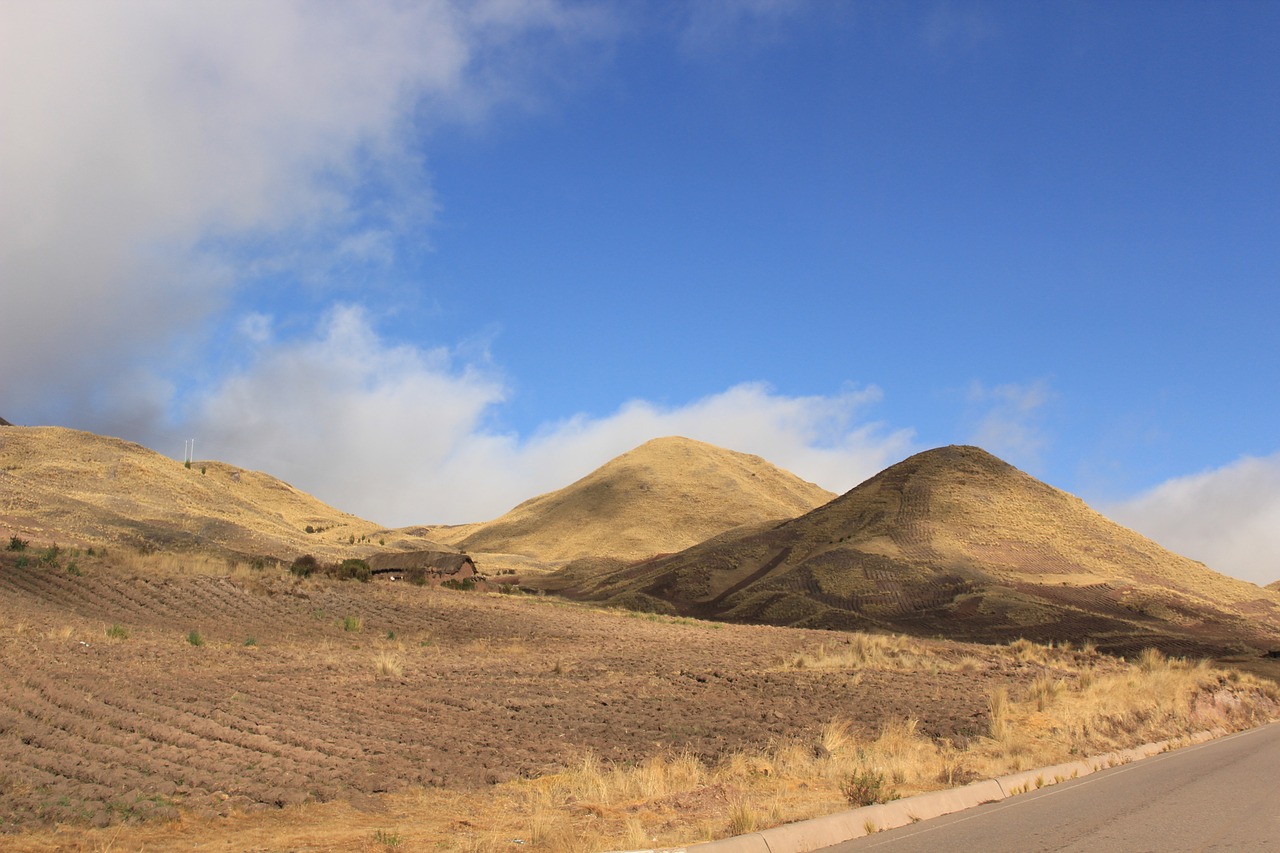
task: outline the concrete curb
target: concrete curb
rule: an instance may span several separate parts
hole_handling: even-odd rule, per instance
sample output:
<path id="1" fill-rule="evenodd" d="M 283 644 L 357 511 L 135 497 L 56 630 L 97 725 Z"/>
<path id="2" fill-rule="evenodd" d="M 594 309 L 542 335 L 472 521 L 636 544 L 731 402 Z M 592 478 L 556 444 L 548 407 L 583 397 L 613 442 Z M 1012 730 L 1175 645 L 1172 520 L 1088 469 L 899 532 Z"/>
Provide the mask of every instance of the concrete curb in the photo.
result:
<path id="1" fill-rule="evenodd" d="M 971 808 L 1152 756 L 1176 748 L 1201 743 L 1228 733 L 1220 728 L 1180 738 L 1148 744 L 1083 760 L 1010 774 L 957 788 L 930 792 L 882 804 L 873 805 L 725 839 L 682 847 L 631 852 L 636 853 L 805 853 L 881 831 Z"/>

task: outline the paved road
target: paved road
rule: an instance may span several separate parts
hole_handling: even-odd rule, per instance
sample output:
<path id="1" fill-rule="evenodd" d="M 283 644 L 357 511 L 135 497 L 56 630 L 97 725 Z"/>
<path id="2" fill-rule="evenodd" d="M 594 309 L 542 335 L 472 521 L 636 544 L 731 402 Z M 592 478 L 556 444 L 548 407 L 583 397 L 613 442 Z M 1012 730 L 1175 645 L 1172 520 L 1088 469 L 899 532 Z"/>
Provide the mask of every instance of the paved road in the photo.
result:
<path id="1" fill-rule="evenodd" d="M 826 848 L 828 853 L 945 851 L 949 853 L 999 853 L 1003 851 L 1075 851 L 1079 853 L 1202 851 L 1280 851 L 1280 727 L 1278 723 L 1101 772 L 1024 795 Z"/>

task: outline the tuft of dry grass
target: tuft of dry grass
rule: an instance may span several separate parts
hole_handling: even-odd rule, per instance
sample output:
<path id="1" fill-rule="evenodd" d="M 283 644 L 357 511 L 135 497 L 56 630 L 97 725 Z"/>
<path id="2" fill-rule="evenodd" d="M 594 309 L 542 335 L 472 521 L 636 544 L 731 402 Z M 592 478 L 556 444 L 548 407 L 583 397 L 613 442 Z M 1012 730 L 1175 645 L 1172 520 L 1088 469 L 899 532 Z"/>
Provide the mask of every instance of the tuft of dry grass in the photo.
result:
<path id="1" fill-rule="evenodd" d="M 374 660 L 375 669 L 378 676 L 384 678 L 393 678 L 398 679 L 403 677 L 404 673 L 403 657 L 394 651 L 384 650 L 376 654 Z"/>
<path id="2" fill-rule="evenodd" d="M 1008 689 L 1002 686 L 992 691 L 988 698 L 988 733 L 991 739 L 999 743 L 1007 743 L 1011 737 L 1012 731 L 1010 720 L 1010 701 Z"/>
<path id="3" fill-rule="evenodd" d="M 954 668 L 946 663 L 922 641 L 905 635 L 852 632 L 839 641 L 820 644 L 813 648 L 795 655 L 782 665 L 785 670 L 850 670 L 875 669 L 899 671 L 929 669 Z"/>

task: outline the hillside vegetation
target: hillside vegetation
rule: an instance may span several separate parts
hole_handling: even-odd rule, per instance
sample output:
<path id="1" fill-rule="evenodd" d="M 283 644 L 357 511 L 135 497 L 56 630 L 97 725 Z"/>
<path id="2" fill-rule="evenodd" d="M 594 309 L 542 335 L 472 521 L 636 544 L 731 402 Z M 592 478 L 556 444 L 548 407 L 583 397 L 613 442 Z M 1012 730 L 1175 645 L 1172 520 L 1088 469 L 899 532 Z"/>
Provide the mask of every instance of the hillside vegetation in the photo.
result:
<path id="1" fill-rule="evenodd" d="M 242 469 L 215 461 L 195 461 L 187 465 L 131 442 L 58 427 L 5 427 L 0 430 L 0 529 L 30 539 L 82 546 L 124 546 L 149 550 L 198 550 L 242 558 L 265 556 L 285 560 L 306 552 L 331 556 L 373 551 L 375 540 L 393 548 L 443 549 L 415 530 L 392 531 L 332 507 L 267 474 Z"/>
<path id="2" fill-rule="evenodd" d="M 1217 573 L 1106 519 L 1078 499 L 1038 481 L 977 447 L 952 446 L 924 452 L 887 469 L 844 495 L 796 519 L 720 537 L 671 556 L 601 572 L 568 566 L 545 584 L 572 596 L 713 619 L 839 629 L 878 629 L 988 641 L 1026 637 L 1043 641 L 1092 639 L 1102 647 L 1127 654 L 1153 644 L 1173 653 L 1195 655 L 1256 654 L 1280 648 L 1280 595 Z"/>
<path id="3" fill-rule="evenodd" d="M 555 564 L 600 555 L 629 561 L 682 550 L 739 525 L 791 518 L 828 502 L 835 495 L 757 457 L 680 437 L 654 439 L 618 457 L 565 488 L 530 499 L 492 522 L 432 530 L 432 536 L 474 553 L 515 554 Z"/>

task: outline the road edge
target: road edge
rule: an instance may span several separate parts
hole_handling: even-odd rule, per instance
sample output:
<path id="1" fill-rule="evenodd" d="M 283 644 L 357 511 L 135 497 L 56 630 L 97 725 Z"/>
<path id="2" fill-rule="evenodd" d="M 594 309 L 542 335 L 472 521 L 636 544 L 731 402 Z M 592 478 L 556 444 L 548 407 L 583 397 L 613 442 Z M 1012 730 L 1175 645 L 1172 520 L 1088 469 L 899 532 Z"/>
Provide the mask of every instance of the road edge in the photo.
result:
<path id="1" fill-rule="evenodd" d="M 1205 742 L 1231 733 L 1221 727 L 1171 739 L 1150 743 L 1081 760 L 1013 773 L 955 788 L 929 792 L 881 804 L 866 806 L 724 839 L 685 846 L 632 851 L 626 853 L 806 853 L 885 830 L 994 802 L 1176 749 Z"/>

